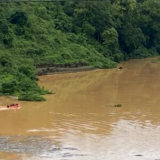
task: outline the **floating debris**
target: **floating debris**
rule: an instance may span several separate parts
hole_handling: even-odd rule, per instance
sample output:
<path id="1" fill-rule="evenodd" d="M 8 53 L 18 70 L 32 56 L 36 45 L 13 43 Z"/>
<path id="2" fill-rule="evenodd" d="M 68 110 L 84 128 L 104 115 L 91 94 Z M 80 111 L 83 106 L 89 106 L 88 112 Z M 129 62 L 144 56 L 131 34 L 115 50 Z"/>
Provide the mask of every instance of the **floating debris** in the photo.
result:
<path id="1" fill-rule="evenodd" d="M 116 104 L 114 105 L 110 105 L 107 107 L 122 107 L 122 104 Z"/>
<path id="2" fill-rule="evenodd" d="M 124 68 L 121 66 L 118 67 L 119 71 L 120 70 Z"/>
<path id="3" fill-rule="evenodd" d="M 138 154 L 134 156 L 139 156 L 139 157 L 144 155 Z"/>

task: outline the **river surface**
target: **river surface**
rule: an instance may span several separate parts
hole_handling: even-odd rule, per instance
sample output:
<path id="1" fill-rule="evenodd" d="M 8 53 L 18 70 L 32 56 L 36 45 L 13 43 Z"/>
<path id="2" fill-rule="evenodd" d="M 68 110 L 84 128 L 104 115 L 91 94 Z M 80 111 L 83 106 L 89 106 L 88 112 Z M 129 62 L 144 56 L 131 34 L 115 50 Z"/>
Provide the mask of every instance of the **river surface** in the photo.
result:
<path id="1" fill-rule="evenodd" d="M 40 78 L 39 84 L 49 90 L 56 94 L 46 95 L 47 102 L 20 102 L 21 106 L 21 110 L 12 110 L 0 111 L 0 160 L 160 160 L 160 59 L 144 59 L 142 60 L 134 60 L 122 63 L 123 69 L 96 70 L 92 71 L 42 76 Z M 0 97 L 0 106 L 14 102 L 14 100 L 8 98 Z M 122 104 L 122 107 L 110 107 L 116 104 Z"/>

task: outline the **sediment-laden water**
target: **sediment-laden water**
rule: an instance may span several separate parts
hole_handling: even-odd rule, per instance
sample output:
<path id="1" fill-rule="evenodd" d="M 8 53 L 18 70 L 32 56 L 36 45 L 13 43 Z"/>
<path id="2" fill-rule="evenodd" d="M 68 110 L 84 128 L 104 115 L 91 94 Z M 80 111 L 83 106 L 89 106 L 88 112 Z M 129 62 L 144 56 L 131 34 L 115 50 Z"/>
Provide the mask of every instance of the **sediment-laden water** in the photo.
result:
<path id="1" fill-rule="evenodd" d="M 160 60 L 145 59 L 143 60 L 134 60 L 122 63 L 123 69 L 95 70 L 93 71 L 42 76 L 40 78 L 39 84 L 56 94 L 46 95 L 47 102 L 20 102 L 21 106 L 21 110 L 5 110 L 0 111 L 0 159 L 11 160 L 117 160 L 156 160 L 160 159 L 160 71 Z M 0 106 L 6 105 L 15 101 L 8 98 L 0 97 Z M 121 103 L 120 107 L 113 106 Z"/>

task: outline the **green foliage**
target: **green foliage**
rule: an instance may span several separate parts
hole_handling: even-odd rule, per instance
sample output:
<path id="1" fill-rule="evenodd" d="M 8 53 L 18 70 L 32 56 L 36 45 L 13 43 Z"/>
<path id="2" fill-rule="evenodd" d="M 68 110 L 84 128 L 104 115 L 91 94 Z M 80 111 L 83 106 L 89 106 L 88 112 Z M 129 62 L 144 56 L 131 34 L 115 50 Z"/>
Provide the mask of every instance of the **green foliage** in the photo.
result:
<path id="1" fill-rule="evenodd" d="M 149 56 L 150 56 L 150 55 L 147 49 L 143 47 L 139 47 L 139 48 L 135 50 L 133 54 L 133 58 L 145 58 Z"/>
<path id="2" fill-rule="evenodd" d="M 0 23 L 0 32 L 4 34 L 7 34 L 9 31 L 9 27 L 7 23 L 7 21 L 1 20 Z"/>
<path id="3" fill-rule="evenodd" d="M 18 69 L 19 71 L 19 73 L 21 73 L 25 75 L 27 77 L 32 80 L 36 80 L 36 78 L 35 74 L 36 76 L 35 67 L 27 65 L 20 65 Z"/>
<path id="4" fill-rule="evenodd" d="M 22 94 L 21 94 L 19 98 L 18 99 L 18 100 L 25 101 L 45 101 L 45 98 L 44 98 L 38 94 L 33 92 L 26 92 Z"/>
<path id="5" fill-rule="evenodd" d="M 3 94 L 7 94 L 11 95 L 17 92 L 18 90 L 18 84 L 15 77 L 12 75 L 8 75 L 10 74 L 7 75 L 1 79 L 1 85 L 0 89 L 1 87 L 1 91 Z"/>
<path id="6" fill-rule="evenodd" d="M 16 11 L 15 13 L 10 16 L 10 21 L 12 24 L 16 24 L 22 26 L 26 25 L 27 23 L 28 18 L 27 17 L 25 12 L 21 11 Z"/>
<path id="7" fill-rule="evenodd" d="M 154 56 L 158 55 L 155 49 L 147 49 L 143 47 L 139 47 L 139 48 L 135 50 L 133 54 L 133 58 L 141 58 L 152 57 L 154 54 Z"/>
<path id="8" fill-rule="evenodd" d="M 103 43 L 105 50 L 106 51 L 103 51 L 104 56 L 107 56 L 105 57 L 109 56 L 113 57 L 114 60 L 118 62 L 119 62 L 123 59 L 122 57 L 124 56 L 121 56 L 121 52 L 119 48 L 118 37 L 118 32 L 114 29 L 116 28 L 111 27 L 113 28 L 108 29 L 103 32 L 102 37 L 104 42 Z"/>

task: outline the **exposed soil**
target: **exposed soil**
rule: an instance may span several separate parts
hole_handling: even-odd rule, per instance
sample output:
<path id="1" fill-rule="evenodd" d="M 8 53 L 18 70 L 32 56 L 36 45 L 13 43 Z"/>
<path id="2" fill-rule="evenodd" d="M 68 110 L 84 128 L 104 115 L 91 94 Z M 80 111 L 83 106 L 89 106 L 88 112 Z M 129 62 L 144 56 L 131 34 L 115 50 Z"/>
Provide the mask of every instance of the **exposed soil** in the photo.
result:
<path id="1" fill-rule="evenodd" d="M 95 69 L 95 67 L 91 66 L 87 66 L 89 65 L 83 62 L 78 62 L 80 63 L 69 64 L 71 63 L 61 64 L 39 64 L 36 66 L 38 70 L 38 73 L 37 73 L 39 76 L 44 75 L 58 73 L 65 73 L 74 72 L 87 71 Z"/>

